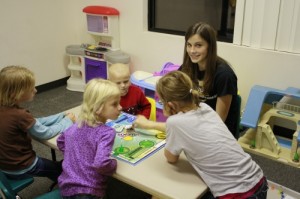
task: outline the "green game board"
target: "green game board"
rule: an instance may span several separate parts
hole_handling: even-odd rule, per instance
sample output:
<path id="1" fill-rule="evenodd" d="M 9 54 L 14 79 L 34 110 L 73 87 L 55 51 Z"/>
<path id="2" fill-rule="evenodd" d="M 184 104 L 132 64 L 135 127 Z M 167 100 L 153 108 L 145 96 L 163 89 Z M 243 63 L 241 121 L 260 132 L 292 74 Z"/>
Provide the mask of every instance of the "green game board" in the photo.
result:
<path id="1" fill-rule="evenodd" d="M 122 113 L 117 120 L 111 121 L 106 124 L 116 129 L 116 135 L 112 152 L 112 156 L 118 159 L 122 160 L 126 162 L 134 165 L 138 163 L 152 154 L 156 152 L 164 146 L 165 142 L 165 136 L 163 132 L 153 130 L 149 131 L 140 129 L 136 130 L 129 128 L 134 120 L 135 120 L 135 116 L 130 115 L 126 113 Z"/>

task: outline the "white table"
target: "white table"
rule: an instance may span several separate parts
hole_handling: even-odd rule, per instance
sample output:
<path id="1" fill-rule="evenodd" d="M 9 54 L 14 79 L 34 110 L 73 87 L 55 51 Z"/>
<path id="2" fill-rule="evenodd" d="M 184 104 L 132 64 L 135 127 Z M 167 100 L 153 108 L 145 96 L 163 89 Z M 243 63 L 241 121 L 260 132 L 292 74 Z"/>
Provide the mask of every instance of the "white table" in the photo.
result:
<path id="1" fill-rule="evenodd" d="M 118 160 L 117 172 L 112 176 L 119 180 L 146 192 L 150 194 L 159 198 L 168 199 L 192 199 L 204 194 L 207 190 L 207 186 L 188 162 L 184 155 L 181 155 L 178 163 L 174 164 L 168 164 L 164 156 L 164 150 L 160 148 L 160 150 L 146 159 L 134 166 L 123 161 Z M 57 136 L 49 140 L 39 141 L 53 149 L 58 149 L 56 143 Z M 76 107 L 67 111 L 68 112 L 72 112 L 77 116 L 81 107 Z"/>

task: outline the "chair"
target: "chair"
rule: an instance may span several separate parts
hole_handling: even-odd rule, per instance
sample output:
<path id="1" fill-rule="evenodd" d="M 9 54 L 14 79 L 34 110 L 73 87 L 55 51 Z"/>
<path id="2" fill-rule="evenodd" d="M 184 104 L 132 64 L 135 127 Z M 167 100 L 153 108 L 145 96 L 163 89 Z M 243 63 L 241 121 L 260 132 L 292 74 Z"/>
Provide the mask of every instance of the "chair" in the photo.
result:
<path id="1" fill-rule="evenodd" d="M 147 97 L 146 97 L 151 105 L 151 111 L 150 115 L 149 120 L 156 121 L 156 102 L 153 98 Z"/>
<path id="2" fill-rule="evenodd" d="M 7 178 L 5 174 L 1 171 L 0 172 L 0 188 L 3 194 L 6 198 L 7 199 L 15 199 L 18 192 L 24 189 L 33 183 L 34 179 L 33 177 L 29 177 L 24 179 L 16 180 L 12 180 Z"/>
<path id="3" fill-rule="evenodd" d="M 60 193 L 59 189 L 56 189 L 52 191 L 39 196 L 33 199 L 60 199 L 62 198 Z"/>

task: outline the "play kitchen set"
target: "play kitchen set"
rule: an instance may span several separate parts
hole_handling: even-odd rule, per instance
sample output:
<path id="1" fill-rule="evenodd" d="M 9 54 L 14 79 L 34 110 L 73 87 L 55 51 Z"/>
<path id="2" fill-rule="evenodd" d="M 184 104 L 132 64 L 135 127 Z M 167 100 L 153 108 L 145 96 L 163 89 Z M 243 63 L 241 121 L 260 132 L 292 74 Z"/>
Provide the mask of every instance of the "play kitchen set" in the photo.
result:
<path id="1" fill-rule="evenodd" d="M 107 76 L 109 65 L 116 63 L 120 63 L 129 64 L 130 59 L 129 56 L 121 51 L 119 45 L 119 11 L 114 8 L 102 6 L 86 6 L 83 10 L 87 17 L 87 25 L 88 33 L 92 35 L 95 41 L 94 45 L 90 44 L 70 45 L 66 47 L 66 52 L 70 58 L 68 69 L 72 72 L 67 82 L 67 89 L 70 90 L 83 92 L 86 84 L 90 79 L 98 77 L 99 78 L 107 79 L 108 75 Z M 161 72 L 150 73 L 142 71 L 137 71 L 132 74 L 130 79 L 133 84 L 141 88 L 144 92 L 146 96 L 155 99 L 156 103 L 156 121 L 165 121 L 166 119 L 163 115 L 163 107 L 155 93 L 155 86 L 158 79 L 165 74 L 173 70 L 177 70 L 179 66 L 169 62 L 162 67 Z"/>
<path id="2" fill-rule="evenodd" d="M 95 44 L 70 45 L 66 47 L 66 53 L 71 58 L 67 68 L 72 72 L 67 82 L 67 90 L 78 91 L 83 92 L 86 84 L 90 79 L 98 77 L 100 78 L 107 79 L 108 67 L 114 63 L 120 63 L 129 64 L 130 59 L 129 56 L 121 51 L 119 45 L 119 11 L 114 8 L 102 6 L 86 6 L 83 10 L 87 17 L 87 27 L 88 33 L 92 35 L 95 42 Z"/>

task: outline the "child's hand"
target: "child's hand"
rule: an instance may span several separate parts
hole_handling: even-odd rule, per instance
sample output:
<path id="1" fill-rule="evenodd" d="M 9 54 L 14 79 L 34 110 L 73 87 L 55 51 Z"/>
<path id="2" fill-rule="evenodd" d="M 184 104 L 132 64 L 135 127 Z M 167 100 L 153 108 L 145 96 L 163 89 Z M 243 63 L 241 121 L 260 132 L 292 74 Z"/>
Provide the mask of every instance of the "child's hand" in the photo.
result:
<path id="1" fill-rule="evenodd" d="M 133 127 L 136 128 L 148 129 L 151 128 L 150 125 L 151 121 L 149 121 L 146 117 L 142 115 L 138 115 L 136 118 L 136 119 L 133 123 Z"/>
<path id="2" fill-rule="evenodd" d="M 66 113 L 66 115 L 65 116 L 70 118 L 73 123 L 77 122 L 76 121 L 76 117 L 74 113 Z"/>

